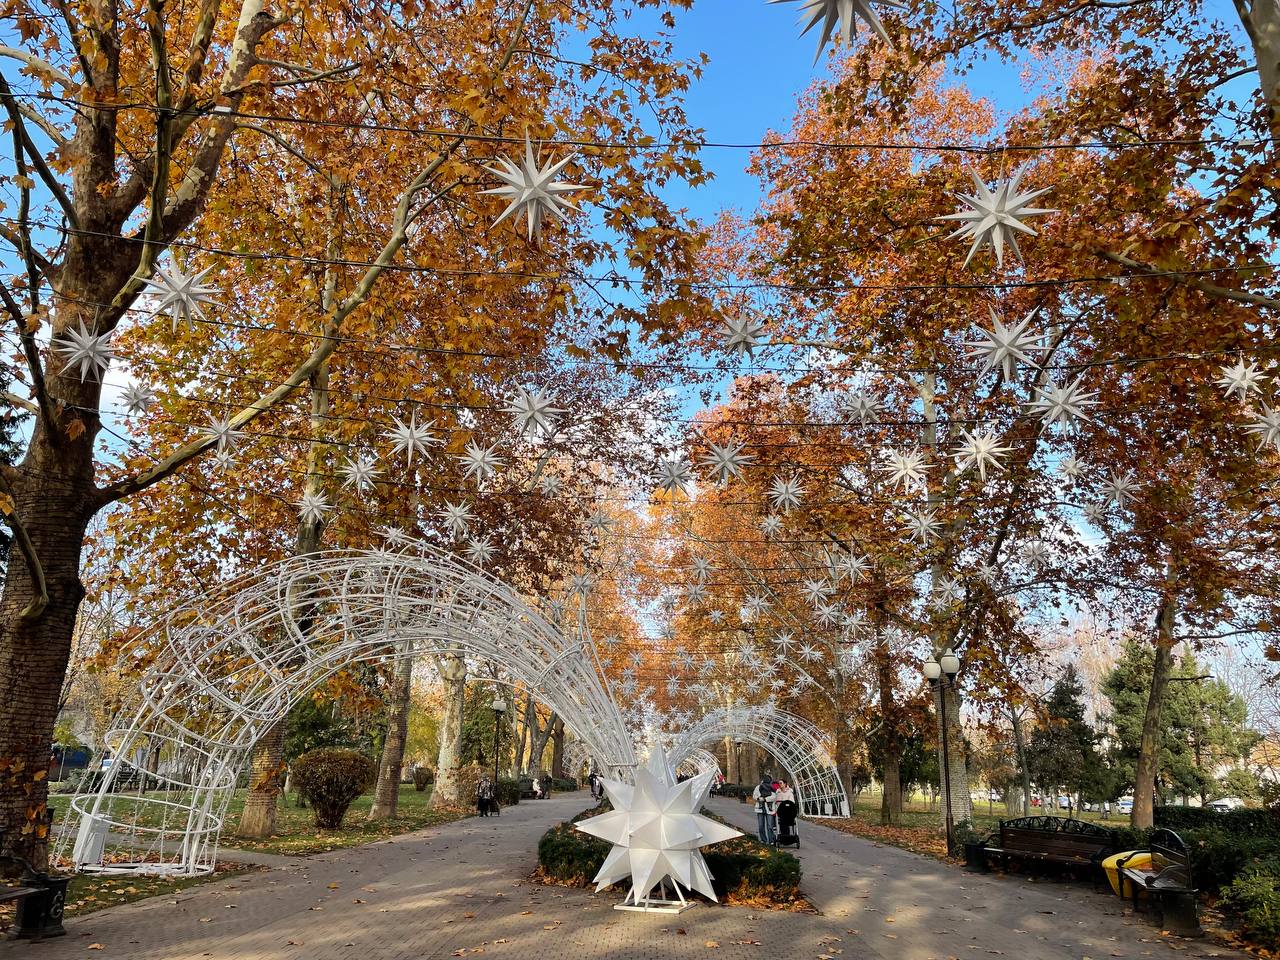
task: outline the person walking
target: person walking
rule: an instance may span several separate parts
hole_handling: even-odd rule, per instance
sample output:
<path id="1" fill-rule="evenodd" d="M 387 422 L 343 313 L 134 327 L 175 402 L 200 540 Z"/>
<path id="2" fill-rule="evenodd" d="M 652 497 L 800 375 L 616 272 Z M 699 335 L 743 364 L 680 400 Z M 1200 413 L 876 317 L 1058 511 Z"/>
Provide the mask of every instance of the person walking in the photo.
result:
<path id="1" fill-rule="evenodd" d="M 759 841 L 764 844 L 772 845 L 775 839 L 772 812 L 769 805 L 773 789 L 771 778 L 766 774 L 752 792 L 757 817 L 758 835 Z"/>
<path id="2" fill-rule="evenodd" d="M 770 799 L 774 814 L 776 830 L 775 840 L 778 845 L 798 845 L 795 827 L 798 811 L 794 791 L 784 778 L 780 778 L 774 785 L 774 791 Z"/>
<path id="3" fill-rule="evenodd" d="M 483 775 L 477 787 L 476 794 L 477 807 L 480 817 L 489 817 L 493 811 L 494 804 L 494 791 L 492 782 L 488 775 Z"/>

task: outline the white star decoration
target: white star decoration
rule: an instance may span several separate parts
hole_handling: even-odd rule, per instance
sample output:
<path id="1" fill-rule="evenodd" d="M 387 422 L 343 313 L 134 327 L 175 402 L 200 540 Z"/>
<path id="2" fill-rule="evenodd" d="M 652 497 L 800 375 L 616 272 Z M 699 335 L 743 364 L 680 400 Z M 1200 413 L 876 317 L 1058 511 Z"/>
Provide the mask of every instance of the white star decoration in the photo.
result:
<path id="1" fill-rule="evenodd" d="M 801 591 L 806 600 L 811 604 L 817 604 L 823 601 L 831 593 L 832 589 L 830 585 L 823 580 L 808 579 L 803 582 Z"/>
<path id="2" fill-rule="evenodd" d="M 83 382 L 91 375 L 100 377 L 106 370 L 115 356 L 110 341 L 110 333 L 92 334 L 81 320 L 77 328 L 68 328 L 63 331 L 59 340 L 53 343 L 54 349 L 64 357 L 67 370 L 79 366 L 79 378 Z"/>
<path id="3" fill-rule="evenodd" d="M 934 509 L 918 509 L 907 513 L 906 518 L 906 523 L 911 540 L 923 545 L 940 533 L 942 526 L 941 522 L 937 517 Z"/>
<path id="4" fill-rule="evenodd" d="M 546 474 L 539 480 L 539 487 L 540 491 L 544 496 L 551 497 L 557 496 L 562 492 L 563 486 L 563 482 L 559 476 L 554 474 Z"/>
<path id="5" fill-rule="evenodd" d="M 392 448 L 395 453 L 405 453 L 408 466 L 412 468 L 416 454 L 425 456 L 431 446 L 439 444 L 440 440 L 433 433 L 434 421 L 428 421 L 424 424 L 419 424 L 416 419 L 416 411 L 413 411 L 407 424 L 398 418 L 394 418 L 394 427 L 383 435 L 392 440 Z"/>
<path id="6" fill-rule="evenodd" d="M 869 560 L 864 556 L 850 553 L 841 557 L 836 566 L 837 571 L 847 577 L 851 583 L 857 583 L 865 575 L 869 565 Z"/>
<path id="7" fill-rule="evenodd" d="M 734 318 L 726 319 L 724 324 L 726 349 L 734 355 L 752 357 L 754 350 L 762 338 L 764 330 L 764 324 L 751 315 L 745 314 Z"/>
<path id="8" fill-rule="evenodd" d="M 303 523 L 321 523 L 332 507 L 323 494 L 318 492 L 316 493 L 304 493 L 297 505 L 299 516 Z"/>
<path id="9" fill-rule="evenodd" d="M 1083 465 L 1073 456 L 1069 455 L 1062 458 L 1059 462 L 1058 467 L 1058 471 L 1063 477 L 1069 481 L 1074 481 L 1083 473 Z"/>
<path id="10" fill-rule="evenodd" d="M 176 268 L 167 271 L 157 265 L 152 278 L 148 281 L 145 295 L 151 299 L 153 315 L 168 314 L 172 322 L 172 329 L 175 333 L 179 323 L 185 320 L 190 328 L 197 322 L 205 319 L 203 309 L 205 305 L 215 305 L 211 295 L 219 293 L 218 289 L 202 284 L 203 279 L 212 268 L 207 268 L 189 276 Z"/>
<path id="11" fill-rule="evenodd" d="M 455 504 L 451 502 L 446 502 L 445 506 L 436 514 L 454 537 L 464 537 L 468 535 L 470 524 L 474 518 L 467 502 Z"/>
<path id="12" fill-rule="evenodd" d="M 1250 394 L 1260 391 L 1263 383 L 1267 378 L 1258 368 L 1255 362 L 1246 363 L 1241 357 L 1234 366 L 1224 366 L 1220 368 L 1221 375 L 1216 382 L 1225 392 L 1228 399 L 1237 395 L 1241 401 L 1247 400 Z"/>
<path id="13" fill-rule="evenodd" d="M 985 359 L 979 375 L 1000 369 L 1007 381 L 1016 378 L 1018 363 L 1034 365 L 1039 352 L 1044 348 L 1042 335 L 1030 332 L 1030 327 L 1037 315 L 1037 311 L 1033 311 L 1011 327 L 1006 327 L 994 310 L 989 308 L 992 327 L 990 331 L 980 328 L 979 332 L 984 339 L 967 343 L 970 348 L 969 355 Z"/>
<path id="14" fill-rule="evenodd" d="M 804 488 L 795 477 L 788 479 L 775 477 L 768 492 L 768 498 L 775 508 L 787 513 L 799 506 L 804 493 Z"/>
<path id="15" fill-rule="evenodd" d="M 1095 526 L 1099 525 L 1105 520 L 1106 514 L 1106 502 L 1093 502 L 1084 506 L 1083 511 L 1083 515 L 1086 521 Z"/>
<path id="16" fill-rule="evenodd" d="M 466 549 L 468 559 L 478 566 L 484 565 L 490 558 L 495 549 L 488 536 L 469 539 Z"/>
<path id="17" fill-rule="evenodd" d="M 1246 426 L 1246 431 L 1259 437 L 1259 448 L 1269 445 L 1280 451 L 1280 411 L 1271 409 L 1267 404 L 1263 403 L 1260 411 L 1253 413 L 1253 422 Z"/>
<path id="18" fill-rule="evenodd" d="M 615 520 L 598 509 L 588 516 L 587 525 L 590 531 L 598 535 L 603 535 L 609 533 L 613 528 Z"/>
<path id="19" fill-rule="evenodd" d="M 344 478 L 344 486 L 353 488 L 359 493 L 363 493 L 372 487 L 376 478 L 381 472 L 370 459 L 362 455 L 350 460 L 339 469 Z"/>
<path id="20" fill-rule="evenodd" d="M 1039 540 L 1034 540 L 1027 543 L 1023 549 L 1023 558 L 1029 567 L 1039 570 L 1049 563 L 1050 553 L 1048 545 Z"/>
<path id="21" fill-rule="evenodd" d="M 695 557 L 691 562 L 691 573 L 699 583 L 705 583 L 709 578 L 713 569 L 711 562 L 706 557 Z"/>
<path id="22" fill-rule="evenodd" d="M 999 183 L 993 192 L 975 172 L 970 171 L 975 187 L 974 194 L 952 194 L 965 206 L 958 212 L 943 216 L 941 220 L 959 221 L 961 225 L 951 236 L 973 240 L 964 264 L 967 267 L 977 252 L 987 245 L 994 250 L 998 265 L 1002 270 L 1005 245 L 1009 245 L 1017 258 L 1022 260 L 1017 241 L 1018 232 L 1036 237 L 1036 231 L 1022 222 L 1027 217 L 1052 213 L 1057 211 L 1030 206 L 1033 201 L 1049 192 L 1050 187 L 1020 193 L 1019 184 L 1028 167 L 1023 166 L 1008 179 Z"/>
<path id="23" fill-rule="evenodd" d="M 715 473 L 717 482 L 723 483 L 741 477 L 742 467 L 753 461 L 755 457 L 743 453 L 744 445 L 729 443 L 724 445 L 710 444 L 707 452 L 700 460 L 701 465 L 710 469 Z"/>
<path id="24" fill-rule="evenodd" d="M 637 906 L 648 901 L 654 888 L 666 878 L 716 901 L 711 876 L 699 848 L 742 835 L 738 831 L 698 814 L 708 797 L 715 774 L 711 770 L 675 785 L 663 749 L 655 748 L 647 768 L 637 768 L 635 786 L 608 779 L 602 781 L 614 811 L 576 823 L 576 829 L 615 844 L 594 879 L 598 891 L 629 876 L 632 886 L 629 897 Z"/>
<path id="25" fill-rule="evenodd" d="M 976 470 L 981 480 L 985 482 L 988 469 L 999 471 L 1003 469 L 1000 459 L 1012 451 L 1011 447 L 1002 445 L 999 437 L 988 430 L 974 434 L 965 429 L 962 433 L 963 442 L 955 457 L 956 469 L 963 472 L 969 469 Z"/>
<path id="26" fill-rule="evenodd" d="M 122 393 L 121 399 L 127 414 L 135 416 L 139 416 L 147 412 L 157 398 L 157 393 L 145 384 L 135 382 L 130 384 Z"/>
<path id="27" fill-rule="evenodd" d="M 781 531 L 782 525 L 782 521 L 781 517 L 772 514 L 765 517 L 761 522 L 760 527 L 761 531 L 766 538 L 772 538 L 778 535 Z"/>
<path id="28" fill-rule="evenodd" d="M 1059 423 L 1065 427 L 1070 426 L 1077 419 L 1087 421 L 1093 419 L 1084 412 L 1086 408 L 1098 406 L 1097 392 L 1087 392 L 1082 389 L 1083 376 L 1071 383 L 1061 387 L 1051 382 L 1047 388 L 1037 388 L 1037 397 L 1031 402 L 1030 407 L 1041 416 L 1047 427 Z"/>
<path id="29" fill-rule="evenodd" d="M 913 488 L 918 488 L 922 491 L 926 489 L 926 475 L 927 465 L 924 454 L 918 448 L 906 451 L 887 451 L 886 456 L 886 463 L 880 467 L 888 476 L 891 486 L 901 486 L 904 492 L 910 493 Z"/>
<path id="30" fill-rule="evenodd" d="M 522 212 L 526 215 L 528 240 L 534 241 L 539 237 L 544 222 L 549 215 L 563 222 L 569 222 L 564 209 L 577 210 L 577 206 L 564 196 L 586 187 L 556 180 L 556 176 L 573 158 L 573 154 L 541 168 L 532 141 L 526 137 L 524 158 L 518 163 L 506 157 L 498 158 L 499 167 L 484 167 L 503 182 L 503 186 L 483 191 L 484 194 L 500 195 L 511 202 L 494 223 L 500 223 L 513 214 Z"/>
<path id="31" fill-rule="evenodd" d="M 692 481 L 690 464 L 684 458 L 673 458 L 662 461 L 659 465 L 658 489 L 668 493 L 682 493 L 686 492 Z"/>
<path id="32" fill-rule="evenodd" d="M 1123 508 L 1135 499 L 1135 494 L 1140 485 L 1136 480 L 1132 472 L 1121 473 L 1113 472 L 1110 478 L 1102 484 L 1102 489 L 1107 498 L 1118 507 Z"/>
<path id="33" fill-rule="evenodd" d="M 848 403 L 849 412 L 861 425 L 865 426 L 878 418 L 881 407 L 879 399 L 869 393 L 860 390 L 851 397 Z"/>
<path id="34" fill-rule="evenodd" d="M 229 417 L 225 418 L 217 418 L 211 414 L 207 415 L 209 422 L 208 426 L 198 428 L 197 433 L 215 439 L 218 451 L 226 450 L 234 452 L 235 446 L 244 435 L 242 431 L 232 428 Z"/>
<path id="35" fill-rule="evenodd" d="M 456 456 L 464 465 L 464 479 L 470 479 L 474 477 L 478 484 L 485 481 L 504 465 L 504 461 L 496 455 L 497 443 L 486 448 L 479 445 L 475 440 L 471 440 L 462 454 Z"/>
<path id="36" fill-rule="evenodd" d="M 885 43 L 889 43 L 889 38 L 879 17 L 869 0 L 798 0 L 804 4 L 801 11 L 801 23 L 807 21 L 802 32 L 802 36 L 821 23 L 821 29 L 814 63 L 818 61 L 827 42 L 837 37 L 847 46 L 852 46 L 855 29 L 855 17 L 863 20 Z M 896 9 L 906 9 L 905 5 L 891 0 L 882 0 L 886 6 Z M 771 3 L 792 2 L 792 0 L 770 0 Z"/>
<path id="37" fill-rule="evenodd" d="M 532 436 L 542 435 L 549 436 L 555 432 L 555 425 L 559 415 L 565 412 L 562 408 L 555 407 L 550 399 L 541 391 L 532 391 L 522 388 L 503 410 L 513 417 L 515 428 L 521 435 Z"/>

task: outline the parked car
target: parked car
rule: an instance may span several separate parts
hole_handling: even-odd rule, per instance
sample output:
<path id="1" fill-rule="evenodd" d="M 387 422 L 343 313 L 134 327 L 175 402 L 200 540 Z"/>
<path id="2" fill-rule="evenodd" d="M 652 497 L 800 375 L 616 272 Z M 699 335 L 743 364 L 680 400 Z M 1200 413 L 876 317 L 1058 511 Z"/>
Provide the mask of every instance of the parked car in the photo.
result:
<path id="1" fill-rule="evenodd" d="M 1134 799 L 1131 795 L 1125 797 L 1121 797 L 1117 803 L 1117 812 L 1124 815 L 1132 814 Z"/>
<path id="2" fill-rule="evenodd" d="M 1058 798 L 1058 805 L 1059 809 L 1071 809 L 1073 805 L 1073 798 L 1065 795 L 1060 795 Z"/>
<path id="3" fill-rule="evenodd" d="M 1245 804 L 1241 799 L 1233 797 L 1221 798 L 1212 801 L 1207 804 L 1207 808 L 1216 812 L 1220 812 L 1224 813 L 1236 809 L 1242 808 Z"/>

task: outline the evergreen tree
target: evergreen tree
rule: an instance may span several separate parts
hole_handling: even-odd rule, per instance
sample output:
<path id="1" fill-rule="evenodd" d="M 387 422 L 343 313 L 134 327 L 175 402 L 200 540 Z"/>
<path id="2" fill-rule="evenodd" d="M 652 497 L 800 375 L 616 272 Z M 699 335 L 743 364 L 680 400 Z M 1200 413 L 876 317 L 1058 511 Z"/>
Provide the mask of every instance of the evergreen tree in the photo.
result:
<path id="1" fill-rule="evenodd" d="M 1068 794 L 1079 795 L 1084 799 L 1092 800 L 1098 791 L 1098 768 L 1102 765 L 1096 748 L 1098 736 L 1085 717 L 1084 689 L 1075 666 L 1069 663 L 1045 700 L 1043 723 L 1031 734 L 1026 749 L 1027 763 L 1032 780 L 1053 798 L 1052 804 L 1056 809 L 1059 788 L 1065 788 Z"/>
<path id="2" fill-rule="evenodd" d="M 1219 770 L 1243 763 L 1260 737 L 1248 726 L 1247 704 L 1222 681 L 1211 677 L 1193 654 L 1185 651 L 1172 674 L 1162 716 L 1165 731 L 1158 760 L 1157 790 L 1162 803 L 1197 795 L 1203 803 L 1219 790 Z M 1129 640 L 1102 686 L 1111 708 L 1107 719 L 1113 730 L 1113 752 L 1122 784 L 1131 785 L 1137 756 L 1154 657 L 1151 645 L 1136 638 Z"/>

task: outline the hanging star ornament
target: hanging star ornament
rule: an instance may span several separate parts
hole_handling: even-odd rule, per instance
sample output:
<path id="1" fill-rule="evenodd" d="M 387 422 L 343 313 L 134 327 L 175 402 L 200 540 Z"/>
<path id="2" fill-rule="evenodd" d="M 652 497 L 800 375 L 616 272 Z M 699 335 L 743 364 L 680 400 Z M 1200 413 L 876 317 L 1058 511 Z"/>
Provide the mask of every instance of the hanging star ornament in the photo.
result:
<path id="1" fill-rule="evenodd" d="M 937 517 L 934 509 L 917 509 L 906 514 L 906 522 L 909 535 L 912 541 L 925 545 L 940 533 L 942 528 L 942 523 Z"/>
<path id="2" fill-rule="evenodd" d="M 1075 456 L 1067 455 L 1060 460 L 1057 468 L 1059 473 L 1068 481 L 1073 482 L 1081 476 L 1083 472 L 1083 466 Z"/>
<path id="3" fill-rule="evenodd" d="M 1032 202 L 1049 192 L 1050 188 L 1027 191 L 1020 191 L 1020 181 L 1028 168 L 1023 165 L 1008 179 L 998 183 L 993 192 L 974 170 L 970 172 L 975 188 L 974 194 L 952 193 L 953 197 L 963 204 L 961 211 L 940 217 L 939 219 L 960 222 L 961 226 L 950 236 L 971 239 L 972 243 L 963 266 L 968 266 L 977 252 L 988 245 L 994 251 L 998 266 L 1002 269 L 1006 243 L 1020 262 L 1022 258 L 1017 239 L 1018 233 L 1037 237 L 1037 232 L 1022 221 L 1028 217 L 1055 213 L 1053 209 L 1032 207 Z"/>
<path id="4" fill-rule="evenodd" d="M 352 488 L 358 493 L 364 493 L 373 487 L 376 478 L 381 472 L 374 464 L 373 460 L 362 455 L 351 459 L 339 469 L 344 479 L 344 486 Z"/>
<path id="5" fill-rule="evenodd" d="M 510 216 L 523 212 L 526 218 L 528 240 L 533 242 L 539 239 L 544 222 L 551 216 L 567 224 L 568 217 L 564 210 L 577 210 L 576 205 L 567 199 L 566 195 L 587 187 L 554 179 L 574 159 L 572 154 L 558 161 L 548 163 L 545 167 L 539 166 L 539 157 L 530 138 L 525 139 L 525 155 L 519 163 L 503 156 L 497 160 L 498 166 L 484 168 L 503 182 L 502 186 L 483 191 L 487 195 L 499 195 L 511 202 L 494 223 L 499 224 Z"/>
<path id="6" fill-rule="evenodd" d="M 457 503 L 446 502 L 445 507 L 436 513 L 444 525 L 455 538 L 467 537 L 474 516 L 467 502 Z"/>
<path id="7" fill-rule="evenodd" d="M 1083 376 L 1064 386 L 1060 386 L 1052 382 L 1045 388 L 1036 388 L 1037 396 L 1030 404 L 1031 409 L 1040 415 L 1045 426 L 1052 426 L 1056 423 L 1068 427 L 1077 420 L 1089 421 L 1093 419 L 1086 413 L 1087 409 L 1098 405 L 1097 393 L 1083 390 Z"/>
<path id="8" fill-rule="evenodd" d="M 774 514 L 769 514 L 760 522 L 760 528 L 763 535 L 767 538 L 771 539 L 779 535 L 782 529 L 782 518 Z"/>
<path id="9" fill-rule="evenodd" d="M 588 516 L 587 525 L 589 530 L 596 535 L 602 536 L 609 533 L 612 529 L 615 522 L 613 518 L 598 509 Z"/>
<path id="10" fill-rule="evenodd" d="M 156 392 L 146 385 L 138 382 L 129 384 L 122 393 L 121 399 L 127 414 L 134 416 L 140 416 L 146 413 L 158 398 Z"/>
<path id="11" fill-rule="evenodd" d="M 886 473 L 891 486 L 901 486 L 904 492 L 910 493 L 914 487 L 924 492 L 926 488 L 926 475 L 927 465 L 924 454 L 918 449 L 903 451 L 886 451 L 886 462 L 879 467 Z"/>
<path id="12" fill-rule="evenodd" d="M 1245 427 L 1246 432 L 1258 436 L 1258 448 L 1269 445 L 1280 451 L 1280 410 L 1274 410 L 1263 402 L 1259 411 L 1253 413 L 1253 421 Z"/>
<path id="13" fill-rule="evenodd" d="M 798 0 L 803 4 L 800 19 L 805 25 L 800 35 L 806 34 L 816 26 L 821 25 L 814 63 L 818 62 L 827 43 L 837 38 L 847 46 L 852 46 L 856 27 L 856 20 L 860 19 L 886 43 L 890 41 L 879 16 L 869 0 Z M 885 6 L 902 11 L 906 6 L 893 0 L 882 0 Z M 794 2 L 794 0 L 770 0 L 771 3 Z"/>
<path id="14" fill-rule="evenodd" d="M 1260 391 L 1267 376 L 1260 371 L 1254 362 L 1247 363 L 1241 358 L 1232 366 L 1224 366 L 1220 368 L 1221 375 L 1216 382 L 1225 392 L 1228 399 L 1237 396 L 1242 401 L 1246 401 L 1250 395 Z"/>
<path id="15" fill-rule="evenodd" d="M 536 391 L 520 388 L 516 395 L 503 410 L 511 416 L 518 433 L 523 436 L 551 436 L 555 431 L 555 425 L 558 418 L 566 410 L 554 406 L 551 400 L 540 390 Z"/>
<path id="16" fill-rule="evenodd" d="M 1038 313 L 1034 310 L 1017 323 L 1010 327 L 1003 323 L 993 308 L 989 308 L 992 330 L 978 329 L 983 339 L 967 343 L 969 356 L 980 357 L 984 360 L 980 375 L 999 369 L 1007 381 L 1015 379 L 1019 362 L 1034 366 L 1038 355 L 1044 349 L 1043 336 L 1032 332 L 1030 328 Z"/>
<path id="17" fill-rule="evenodd" d="M 298 513 L 302 522 L 318 524 L 323 522 L 326 514 L 332 509 L 332 505 L 328 502 L 323 493 L 319 492 L 313 493 L 304 493 L 297 505 Z"/>
<path id="18" fill-rule="evenodd" d="M 494 551 L 494 547 L 489 536 L 471 538 L 467 543 L 466 552 L 469 560 L 478 566 L 483 566 L 491 557 Z"/>
<path id="19" fill-rule="evenodd" d="M 787 478 L 775 477 L 768 491 L 768 498 L 774 508 L 780 510 L 784 513 L 788 513 L 799 506 L 805 490 L 796 477 Z"/>
<path id="20" fill-rule="evenodd" d="M 684 458 L 673 458 L 662 461 L 659 465 L 658 488 L 667 493 L 686 493 L 692 481 L 691 466 Z"/>
<path id="21" fill-rule="evenodd" d="M 850 415 L 864 427 L 878 418 L 881 408 L 881 404 L 878 398 L 865 391 L 859 390 L 848 400 L 848 408 Z"/>
<path id="22" fill-rule="evenodd" d="M 726 319 L 723 324 L 726 350 L 735 356 L 752 358 L 754 350 L 760 343 L 764 332 L 764 324 L 749 313 Z"/>
<path id="23" fill-rule="evenodd" d="M 1136 499 L 1136 493 L 1140 485 L 1131 471 L 1125 473 L 1113 472 L 1108 480 L 1103 483 L 1102 491 L 1110 502 L 1122 509 Z"/>
<path id="24" fill-rule="evenodd" d="M 106 371 L 114 357 L 113 349 L 110 343 L 110 332 L 92 334 L 81 320 L 77 328 L 66 328 L 53 344 L 53 348 L 63 356 L 67 370 L 78 367 L 79 378 L 83 383 L 91 375 L 99 378 Z"/>
<path id="25" fill-rule="evenodd" d="M 1002 444 L 999 437 L 990 431 L 983 431 L 975 434 L 965 429 L 962 433 L 962 443 L 955 457 L 956 469 L 961 472 L 972 469 L 977 472 L 981 480 L 985 482 L 988 470 L 997 471 L 1004 470 L 1000 460 L 1012 451 L 1011 447 Z"/>
<path id="26" fill-rule="evenodd" d="M 408 467 L 413 467 L 415 456 L 421 455 L 425 457 L 430 447 L 440 443 L 440 439 L 433 434 L 434 421 L 430 420 L 423 424 L 419 424 L 416 419 L 416 411 L 413 411 L 407 424 L 398 418 L 394 418 L 394 425 L 391 430 L 385 432 L 384 436 L 391 440 L 393 453 L 405 453 Z"/>
<path id="27" fill-rule="evenodd" d="M 497 443 L 483 448 L 473 439 L 468 444 L 463 453 L 456 457 L 464 465 L 464 479 L 475 479 L 477 483 L 482 483 L 504 466 L 504 461 L 496 455 Z"/>
<path id="28" fill-rule="evenodd" d="M 243 432 L 232 427 L 230 417 L 220 418 L 208 414 L 208 425 L 197 429 L 197 433 L 210 438 L 214 440 L 219 451 L 224 450 L 234 451 L 237 444 L 244 436 Z"/>
<path id="29" fill-rule="evenodd" d="M 725 483 L 733 479 L 741 478 L 743 467 L 754 460 L 754 456 L 743 453 L 744 445 L 728 443 L 723 445 L 710 444 L 707 452 L 699 461 L 701 465 L 708 468 L 713 472 L 718 483 Z"/>
<path id="30" fill-rule="evenodd" d="M 145 294 L 151 301 L 152 315 L 167 314 L 171 319 L 171 330 L 175 333 L 180 322 L 186 322 L 189 328 L 193 328 L 195 323 L 205 319 L 203 307 L 216 305 L 212 297 L 221 291 L 203 283 L 205 276 L 211 271 L 211 267 L 189 275 L 175 268 L 168 270 L 157 266 L 152 277 L 147 283 Z"/>
<path id="31" fill-rule="evenodd" d="M 554 474 L 544 474 L 539 481 L 539 489 L 542 494 L 547 497 L 556 497 L 563 491 L 563 482 L 559 476 Z"/>

